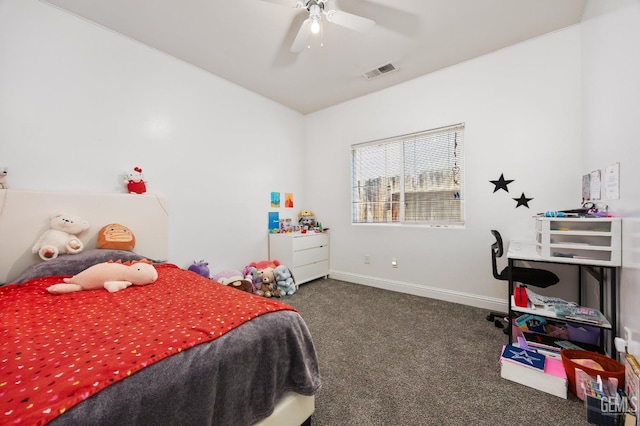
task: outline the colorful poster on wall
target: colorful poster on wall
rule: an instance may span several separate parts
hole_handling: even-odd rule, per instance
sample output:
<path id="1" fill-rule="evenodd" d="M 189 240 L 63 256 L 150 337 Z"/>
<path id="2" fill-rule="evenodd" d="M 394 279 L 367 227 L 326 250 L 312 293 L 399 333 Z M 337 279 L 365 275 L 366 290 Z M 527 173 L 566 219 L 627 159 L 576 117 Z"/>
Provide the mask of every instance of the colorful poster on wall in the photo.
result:
<path id="1" fill-rule="evenodd" d="M 268 215 L 268 228 L 270 231 L 273 230 L 279 230 L 280 226 L 279 213 L 277 212 L 269 212 Z"/>
<path id="2" fill-rule="evenodd" d="M 285 208 L 293 208 L 294 206 L 293 197 L 293 193 L 285 193 Z"/>
<path id="3" fill-rule="evenodd" d="M 280 192 L 271 192 L 271 207 L 274 208 L 279 208 L 280 206 Z"/>

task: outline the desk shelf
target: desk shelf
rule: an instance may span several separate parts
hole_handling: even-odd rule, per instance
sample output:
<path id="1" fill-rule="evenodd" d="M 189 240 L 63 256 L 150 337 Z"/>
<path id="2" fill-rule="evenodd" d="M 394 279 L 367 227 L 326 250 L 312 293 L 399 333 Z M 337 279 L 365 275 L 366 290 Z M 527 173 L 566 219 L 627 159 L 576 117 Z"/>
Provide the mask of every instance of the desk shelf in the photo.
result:
<path id="1" fill-rule="evenodd" d="M 509 293 L 510 299 L 508 317 L 512 318 L 512 312 L 521 312 L 548 318 L 554 321 L 577 323 L 597 327 L 601 330 L 601 339 L 600 346 L 614 358 L 616 352 L 613 338 L 617 335 L 617 268 L 620 264 L 609 259 L 605 260 L 600 259 L 592 253 L 590 258 L 561 257 L 557 256 L 543 256 L 540 252 L 541 241 L 512 241 L 509 245 L 507 255 L 509 268 L 514 268 L 516 261 L 530 261 L 573 265 L 578 267 L 579 304 L 581 303 L 582 285 L 582 272 L 588 272 L 596 278 L 600 292 L 600 310 L 606 317 L 607 322 L 603 324 L 593 324 L 576 320 L 556 317 L 555 312 L 543 312 L 543 310 L 525 308 L 516 306 L 511 297 L 515 286 L 514 280 L 509 280 Z M 599 251 L 597 247 L 591 251 L 598 253 L 607 252 L 611 253 L 615 252 L 615 247 L 606 247 Z M 607 219 L 612 222 L 618 222 L 617 226 L 619 230 L 619 219 L 611 221 L 612 217 Z M 604 300 L 607 300 L 608 306 L 605 311 Z M 509 329 L 509 336 L 510 342 L 512 337 L 511 329 Z M 605 286 L 608 293 L 605 298 Z M 593 232 L 581 230 L 576 232 Z"/>
<path id="2" fill-rule="evenodd" d="M 586 321 L 582 321 L 578 319 L 570 319 L 566 318 L 558 317 L 555 311 L 544 309 L 534 309 L 526 307 L 522 307 L 515 305 L 515 302 L 513 296 L 511 296 L 511 309 L 513 312 L 524 313 L 533 315 L 553 320 L 553 321 L 565 323 L 568 322 L 576 324 L 580 324 L 593 327 L 605 329 L 611 329 L 612 327 L 610 322 L 605 318 L 602 324 L 595 324 L 592 322 Z"/>

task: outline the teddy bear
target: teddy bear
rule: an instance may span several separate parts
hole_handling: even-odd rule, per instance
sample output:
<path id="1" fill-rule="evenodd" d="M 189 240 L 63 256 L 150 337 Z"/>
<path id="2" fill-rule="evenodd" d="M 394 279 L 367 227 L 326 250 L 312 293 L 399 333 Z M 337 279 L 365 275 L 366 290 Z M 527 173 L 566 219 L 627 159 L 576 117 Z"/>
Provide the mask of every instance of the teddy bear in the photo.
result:
<path id="1" fill-rule="evenodd" d="M 291 272 L 287 266 L 283 265 L 279 265 L 273 271 L 276 283 L 276 287 L 280 292 L 281 295 L 293 295 L 297 289 L 297 287 L 292 276 Z"/>
<path id="2" fill-rule="evenodd" d="M 146 191 L 146 185 L 142 171 L 141 167 L 135 167 L 133 171 L 123 173 L 125 177 L 124 182 L 126 186 L 129 193 L 134 194 L 144 194 Z"/>
<path id="3" fill-rule="evenodd" d="M 6 177 L 8 173 L 8 168 L 3 166 L 1 167 L 0 168 L 0 189 L 7 189 L 6 181 Z"/>
<path id="4" fill-rule="evenodd" d="M 268 267 L 257 271 L 260 280 L 256 286 L 257 291 L 256 292 L 257 295 L 267 297 L 273 297 L 275 288 L 274 286 L 275 276 L 274 278 L 273 268 Z"/>
<path id="5" fill-rule="evenodd" d="M 88 222 L 77 217 L 63 213 L 55 213 L 51 216 L 49 225 L 50 229 L 44 232 L 32 248 L 33 255 L 37 253 L 42 260 L 46 261 L 54 259 L 60 254 L 68 253 L 71 254 L 77 254 L 83 250 L 84 244 L 76 235 L 89 228 Z"/>

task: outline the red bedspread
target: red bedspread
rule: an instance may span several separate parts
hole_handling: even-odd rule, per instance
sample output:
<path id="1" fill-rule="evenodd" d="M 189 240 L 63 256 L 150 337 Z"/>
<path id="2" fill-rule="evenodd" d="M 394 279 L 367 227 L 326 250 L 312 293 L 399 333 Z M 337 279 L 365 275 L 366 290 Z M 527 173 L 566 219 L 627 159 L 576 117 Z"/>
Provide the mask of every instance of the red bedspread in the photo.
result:
<path id="1" fill-rule="evenodd" d="M 198 344 L 213 340 L 245 322 L 268 312 L 294 309 L 275 300 L 255 296 L 211 281 L 170 264 L 156 266 L 160 275 L 156 283 L 138 287 L 134 286 L 115 293 L 99 290 L 53 295 L 46 292 L 46 287 L 61 281 L 60 277 L 48 277 L 33 280 L 23 284 L 0 287 L 0 424 L 44 424 L 105 387 L 132 374 L 150 364 Z"/>

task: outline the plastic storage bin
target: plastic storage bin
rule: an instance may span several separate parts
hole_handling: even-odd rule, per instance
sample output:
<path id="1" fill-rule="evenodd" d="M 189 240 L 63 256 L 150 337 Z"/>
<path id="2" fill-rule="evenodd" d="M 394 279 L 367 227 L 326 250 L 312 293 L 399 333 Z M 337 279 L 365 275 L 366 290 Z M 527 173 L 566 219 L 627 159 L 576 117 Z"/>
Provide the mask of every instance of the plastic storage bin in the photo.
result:
<path id="1" fill-rule="evenodd" d="M 618 381 L 618 389 L 624 389 L 625 381 L 625 366 L 622 364 L 604 355 L 589 351 L 572 349 L 564 349 L 560 351 L 562 360 L 565 369 L 571 392 L 577 396 L 576 385 L 575 369 L 579 368 L 592 377 L 597 377 L 599 374 L 603 381 L 615 376 Z M 596 370 L 579 364 L 573 361 L 576 359 L 591 359 L 599 363 L 605 371 Z"/>
<path id="2" fill-rule="evenodd" d="M 597 346 L 599 342 L 600 334 L 600 328 L 591 326 L 568 322 L 566 324 L 566 328 L 569 340 L 585 343 Z"/>

